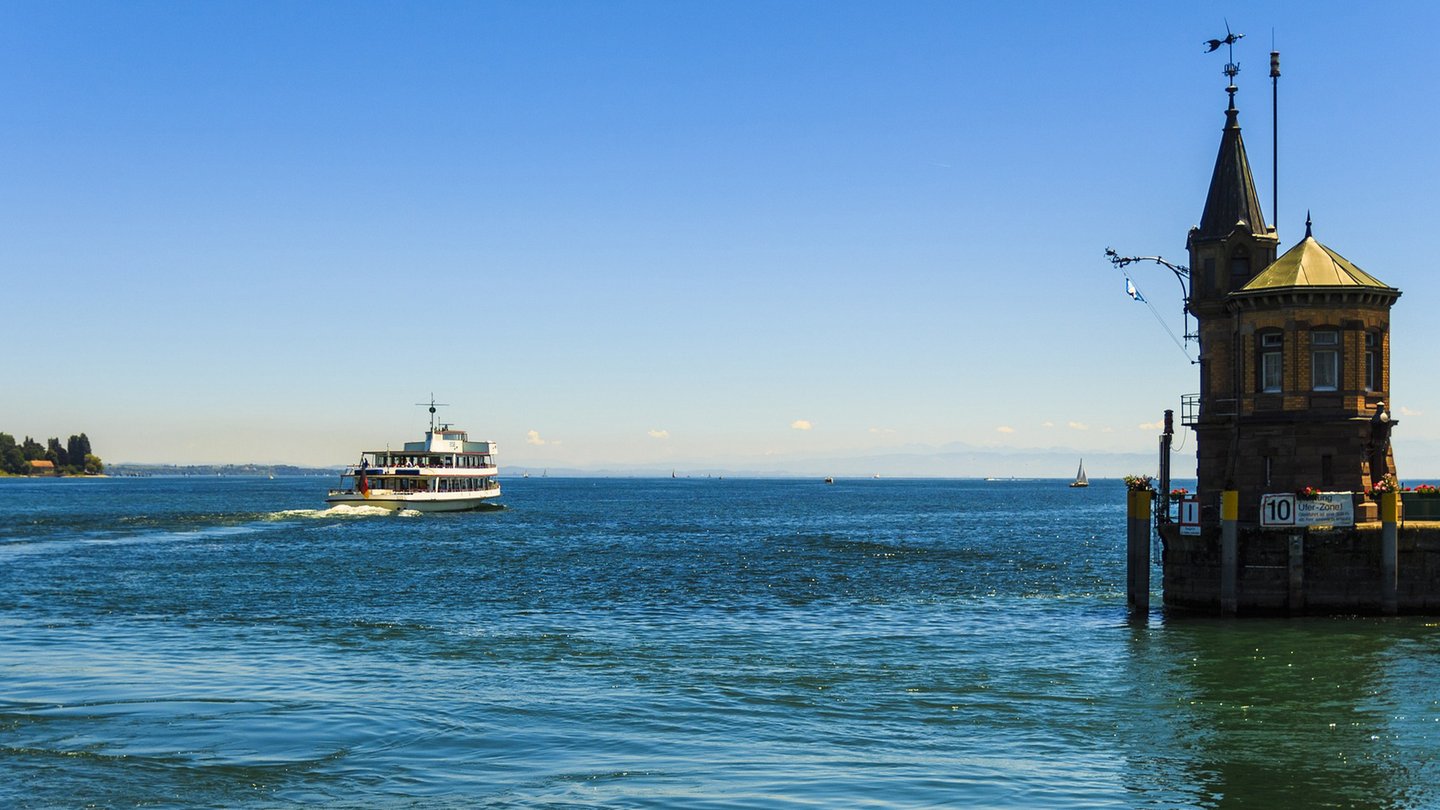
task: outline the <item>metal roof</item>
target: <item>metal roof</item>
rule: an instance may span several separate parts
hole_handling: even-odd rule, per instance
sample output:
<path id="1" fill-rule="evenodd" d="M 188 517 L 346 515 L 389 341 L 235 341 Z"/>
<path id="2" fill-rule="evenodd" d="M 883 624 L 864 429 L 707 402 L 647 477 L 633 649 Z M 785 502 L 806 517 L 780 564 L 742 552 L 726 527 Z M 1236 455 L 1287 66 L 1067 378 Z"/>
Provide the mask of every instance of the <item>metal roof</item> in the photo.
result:
<path id="1" fill-rule="evenodd" d="M 1265 234 L 1267 229 L 1238 123 L 1238 111 L 1234 108 L 1233 104 L 1227 111 L 1227 119 L 1200 223 L 1195 235 L 1200 238 L 1223 238 L 1230 235 L 1240 225 L 1253 234 Z"/>
<path id="2" fill-rule="evenodd" d="M 1299 287 L 1344 287 L 1393 289 L 1308 235 L 1241 288 L 1239 293 Z"/>

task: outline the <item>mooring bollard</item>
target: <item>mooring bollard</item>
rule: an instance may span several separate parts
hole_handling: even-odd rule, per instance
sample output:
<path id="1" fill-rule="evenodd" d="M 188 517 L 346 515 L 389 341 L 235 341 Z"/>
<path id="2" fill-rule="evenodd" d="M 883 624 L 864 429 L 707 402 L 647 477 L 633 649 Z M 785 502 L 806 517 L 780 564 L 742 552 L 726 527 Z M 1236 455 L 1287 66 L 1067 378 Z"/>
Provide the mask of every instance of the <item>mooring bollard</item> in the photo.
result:
<path id="1" fill-rule="evenodd" d="M 1387 492 L 1380 495 L 1380 508 L 1382 524 L 1382 569 L 1381 608 L 1384 615 L 1396 615 L 1398 611 L 1398 536 L 1399 492 Z"/>
<path id="2" fill-rule="evenodd" d="M 1153 493 L 1149 490 L 1127 490 L 1127 605 L 1132 613 L 1148 614 L 1150 589 L 1150 545 L 1151 525 L 1150 521 Z"/>
<path id="3" fill-rule="evenodd" d="M 1224 490 L 1221 499 L 1221 535 L 1220 608 L 1223 615 L 1234 616 L 1237 612 L 1238 534 L 1238 490 Z"/>

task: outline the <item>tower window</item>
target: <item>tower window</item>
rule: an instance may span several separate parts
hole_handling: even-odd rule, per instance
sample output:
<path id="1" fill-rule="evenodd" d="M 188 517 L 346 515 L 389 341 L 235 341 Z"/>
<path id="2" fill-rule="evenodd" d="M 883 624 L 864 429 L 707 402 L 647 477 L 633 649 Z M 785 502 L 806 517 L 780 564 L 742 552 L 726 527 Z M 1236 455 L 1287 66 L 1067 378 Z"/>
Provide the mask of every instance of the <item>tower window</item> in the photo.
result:
<path id="1" fill-rule="evenodd" d="M 1381 353 L 1380 349 L 1381 339 L 1380 333 L 1370 331 L 1365 333 L 1365 386 L 1367 391 L 1373 392 L 1382 390 L 1382 380 Z"/>
<path id="2" fill-rule="evenodd" d="M 1230 266 L 1231 285 L 1238 288 L 1250 280 L 1250 255 L 1242 249 L 1238 249 L 1231 255 Z"/>
<path id="3" fill-rule="evenodd" d="M 1312 381 L 1312 389 L 1316 391 L 1338 391 L 1340 348 L 1339 333 L 1335 330 L 1317 330 L 1311 333 Z"/>
<path id="4" fill-rule="evenodd" d="M 1259 386 L 1262 393 L 1279 393 L 1283 387 L 1283 334 L 1278 332 L 1263 332 L 1258 335 L 1259 349 Z"/>

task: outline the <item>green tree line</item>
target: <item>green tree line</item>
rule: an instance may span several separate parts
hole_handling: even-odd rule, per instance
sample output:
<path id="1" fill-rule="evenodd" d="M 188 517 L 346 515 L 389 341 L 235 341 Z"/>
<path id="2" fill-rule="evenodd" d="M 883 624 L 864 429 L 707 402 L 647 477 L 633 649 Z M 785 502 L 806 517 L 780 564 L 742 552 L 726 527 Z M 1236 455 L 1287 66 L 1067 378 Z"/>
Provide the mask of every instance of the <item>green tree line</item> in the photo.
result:
<path id="1" fill-rule="evenodd" d="M 0 431 L 0 470 L 13 474 L 28 474 L 30 470 L 29 462 L 35 460 L 50 460 L 58 472 L 74 474 L 86 473 L 97 474 L 104 472 L 104 462 L 93 454 L 88 437 L 83 433 L 71 436 L 63 446 L 58 438 L 50 438 L 44 446 L 27 436 L 19 443 L 12 435 Z"/>

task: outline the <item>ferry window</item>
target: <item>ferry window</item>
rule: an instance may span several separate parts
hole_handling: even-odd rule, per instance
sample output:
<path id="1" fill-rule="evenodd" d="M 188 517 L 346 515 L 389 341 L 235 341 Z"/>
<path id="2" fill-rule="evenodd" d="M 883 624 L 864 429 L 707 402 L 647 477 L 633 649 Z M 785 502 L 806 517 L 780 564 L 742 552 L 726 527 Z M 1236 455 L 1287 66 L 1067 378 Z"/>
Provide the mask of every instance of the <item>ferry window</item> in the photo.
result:
<path id="1" fill-rule="evenodd" d="M 1318 391 L 1334 391 L 1338 389 L 1339 373 L 1339 333 L 1335 330 L 1316 330 L 1311 334 L 1312 376 L 1312 389 Z"/>
<path id="2" fill-rule="evenodd" d="M 1371 331 L 1365 333 L 1365 387 L 1367 391 L 1378 391 L 1382 390 L 1381 360 L 1380 347 L 1381 342 L 1379 333 Z"/>
<path id="3" fill-rule="evenodd" d="M 1259 376 L 1260 390 L 1265 393 L 1276 393 L 1281 391 L 1283 386 L 1283 334 L 1279 332 L 1266 332 L 1259 335 Z"/>

